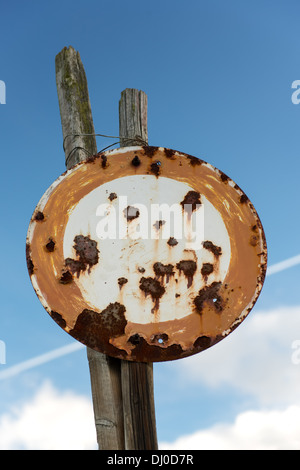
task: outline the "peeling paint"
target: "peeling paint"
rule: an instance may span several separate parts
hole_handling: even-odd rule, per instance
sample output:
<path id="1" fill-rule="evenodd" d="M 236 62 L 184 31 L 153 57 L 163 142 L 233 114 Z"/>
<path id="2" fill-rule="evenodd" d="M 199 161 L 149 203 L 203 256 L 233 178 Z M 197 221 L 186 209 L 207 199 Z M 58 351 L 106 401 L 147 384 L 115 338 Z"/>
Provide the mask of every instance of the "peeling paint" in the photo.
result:
<path id="1" fill-rule="evenodd" d="M 201 197 L 199 192 L 195 191 L 189 191 L 185 196 L 183 200 L 179 203 L 181 204 L 183 209 L 187 211 L 187 207 L 191 206 L 192 211 L 196 210 L 197 206 L 201 205 Z"/>
<path id="2" fill-rule="evenodd" d="M 26 258 L 27 268 L 30 276 L 32 276 L 34 272 L 34 265 L 31 258 L 31 253 L 30 244 L 28 243 L 26 243 Z"/>
<path id="3" fill-rule="evenodd" d="M 50 237 L 46 245 L 45 246 L 46 250 L 50 253 L 52 253 L 53 252 L 55 248 L 55 244 L 54 240 Z"/>
<path id="4" fill-rule="evenodd" d="M 132 159 L 131 164 L 135 167 L 136 167 L 140 166 L 141 162 L 141 161 L 137 155 Z"/>
<path id="5" fill-rule="evenodd" d="M 168 243 L 169 246 L 174 246 L 178 245 L 178 241 L 173 237 L 170 237 L 167 243 Z"/>
<path id="6" fill-rule="evenodd" d="M 263 287 L 267 265 L 267 247 L 262 224 L 250 200 L 229 176 L 200 159 L 175 150 L 152 146 L 128 147 L 94 155 L 61 175 L 45 193 L 36 207 L 30 222 L 26 243 L 26 263 L 33 286 L 42 304 L 55 322 L 74 338 L 91 348 L 114 357 L 133 361 L 152 362 L 180 359 L 205 350 L 228 336 L 250 313 Z M 152 239 L 127 238 L 106 240 L 98 238 L 96 228 L 99 218 L 96 213 L 99 204 L 105 202 L 112 213 L 125 194 L 129 202 L 122 207 L 121 215 L 129 232 L 143 222 L 141 205 L 178 203 L 182 218 L 188 216 L 187 232 L 190 238 L 193 231 L 192 218 L 201 206 L 204 211 L 204 238 L 192 249 L 176 231 L 164 232 L 170 224 L 165 214 L 158 214 L 148 226 L 156 236 Z"/>
<path id="7" fill-rule="evenodd" d="M 198 296 L 195 297 L 194 302 L 199 313 L 202 313 L 204 306 L 204 302 L 208 302 L 213 306 L 216 311 L 221 312 L 223 309 L 223 298 L 219 295 L 219 291 L 221 286 L 221 282 L 214 282 L 209 286 L 205 287 L 199 291 Z"/>
<path id="8" fill-rule="evenodd" d="M 195 261 L 191 260 L 181 260 L 180 262 L 176 264 L 176 266 L 180 272 L 183 272 L 188 281 L 187 286 L 187 288 L 191 287 L 193 280 L 194 275 L 197 269 L 197 265 Z"/>
<path id="9" fill-rule="evenodd" d="M 140 213 L 138 209 L 132 206 L 128 206 L 125 210 L 124 208 L 124 215 L 127 220 L 129 222 L 139 217 Z"/>
<path id="10" fill-rule="evenodd" d="M 150 295 L 153 301 L 156 301 L 158 299 L 160 299 L 165 292 L 165 288 L 155 279 L 151 277 L 142 277 L 140 281 L 139 288 L 144 292 L 146 296 Z"/>
<path id="11" fill-rule="evenodd" d="M 37 211 L 34 217 L 34 220 L 39 222 L 44 221 L 45 217 L 43 213 L 44 212 L 38 211 Z"/>

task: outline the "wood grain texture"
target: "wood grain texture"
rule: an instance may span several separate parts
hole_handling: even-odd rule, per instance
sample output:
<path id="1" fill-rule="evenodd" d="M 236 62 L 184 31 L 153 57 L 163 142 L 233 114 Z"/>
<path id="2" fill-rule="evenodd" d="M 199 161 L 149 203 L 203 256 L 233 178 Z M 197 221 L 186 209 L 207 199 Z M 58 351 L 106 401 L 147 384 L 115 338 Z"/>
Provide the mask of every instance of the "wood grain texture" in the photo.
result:
<path id="1" fill-rule="evenodd" d="M 121 376 L 120 370 L 121 366 L 121 360 L 107 356 L 91 349 L 87 347 L 87 352 L 90 371 L 92 393 L 97 439 L 99 450 L 125 450 L 124 436 L 123 415 L 122 393 L 120 380 Z"/>
<path id="2" fill-rule="evenodd" d="M 156 426 L 154 398 L 153 383 L 153 363 L 140 363 L 125 361 L 121 361 L 122 392 L 123 400 L 124 423 L 125 431 L 125 444 L 126 450 L 158 450 Z"/>
<path id="3" fill-rule="evenodd" d="M 142 91 L 126 88 L 121 94 L 121 98 L 119 104 L 119 135 L 122 137 L 120 143 L 121 143 L 121 147 L 137 145 L 141 145 L 141 140 L 147 143 L 148 141 L 147 116 L 147 95 Z"/>
<path id="4" fill-rule="evenodd" d="M 95 134 L 90 102 L 87 81 L 85 71 L 79 53 L 71 47 L 65 48 L 55 57 L 56 79 L 57 89 L 61 119 L 66 159 L 66 167 L 69 168 L 75 164 L 86 159 L 88 155 L 92 155 L 97 153 L 96 136 L 76 136 L 76 134 Z"/>
<path id="5" fill-rule="evenodd" d="M 95 422 L 99 450 L 125 450 L 124 438 L 123 411 L 121 384 L 120 361 L 95 351 L 87 347 L 87 353 L 89 365 Z M 62 50 L 56 57 L 55 63 L 56 67 L 56 79 L 59 105 L 61 117 L 62 128 L 64 139 L 68 134 L 95 133 L 85 72 L 78 52 L 70 47 Z M 77 136 L 65 139 L 65 148 L 66 166 L 69 170 L 73 165 L 87 159 L 87 154 L 97 154 L 96 140 L 94 136 Z M 83 147 L 87 152 L 80 149 L 72 150 L 77 147 Z"/>
<path id="6" fill-rule="evenodd" d="M 155 450 L 158 448 L 156 427 L 154 395 L 153 368 L 153 363 L 141 363 L 121 361 L 121 370 L 122 392 L 124 422 L 125 444 L 126 450 Z M 126 89 L 121 94 L 121 98 L 119 104 L 119 135 L 126 138 L 121 141 L 122 146 L 133 146 L 137 137 L 136 144 L 140 144 L 139 138 L 148 143 L 147 120 L 147 95 L 142 91 L 134 89 Z M 133 142 L 125 139 L 133 139 Z"/>

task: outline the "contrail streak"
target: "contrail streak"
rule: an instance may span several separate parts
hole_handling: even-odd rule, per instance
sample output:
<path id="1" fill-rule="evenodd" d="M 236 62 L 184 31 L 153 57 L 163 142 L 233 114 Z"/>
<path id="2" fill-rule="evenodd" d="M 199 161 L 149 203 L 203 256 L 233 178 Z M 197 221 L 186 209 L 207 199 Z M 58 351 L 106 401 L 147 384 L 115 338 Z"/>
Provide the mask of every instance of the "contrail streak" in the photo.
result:
<path id="1" fill-rule="evenodd" d="M 17 375 L 25 371 L 46 363 L 58 358 L 74 352 L 84 348 L 83 344 L 77 343 L 71 344 L 61 347 L 28 360 L 15 365 L 4 370 L 0 372 L 0 381 Z"/>
<path id="2" fill-rule="evenodd" d="M 0 381 L 17 375 L 25 371 L 46 363 L 74 352 L 84 348 L 85 346 L 78 342 L 76 343 L 70 344 L 51 351 L 15 365 L 11 367 L 7 368 L 0 372 Z M 281 262 L 271 265 L 267 270 L 267 276 L 274 275 L 272 274 L 278 273 L 294 266 L 300 264 L 300 255 L 298 255 L 287 259 Z"/>
<path id="3" fill-rule="evenodd" d="M 267 269 L 267 276 L 277 273 L 294 266 L 300 264 L 300 255 L 299 255 L 292 257 L 285 260 L 281 262 L 275 264 L 271 266 Z"/>

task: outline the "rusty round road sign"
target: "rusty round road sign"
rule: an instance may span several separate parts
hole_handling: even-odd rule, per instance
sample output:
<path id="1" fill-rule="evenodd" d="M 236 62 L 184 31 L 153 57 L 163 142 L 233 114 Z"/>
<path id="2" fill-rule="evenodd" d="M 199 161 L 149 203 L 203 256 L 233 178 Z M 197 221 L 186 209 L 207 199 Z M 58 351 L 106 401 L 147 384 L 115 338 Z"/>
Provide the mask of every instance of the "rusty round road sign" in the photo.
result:
<path id="1" fill-rule="evenodd" d="M 26 247 L 27 265 L 33 286 L 42 304 L 57 324 L 74 338 L 91 348 L 121 359 L 150 362 L 172 360 L 198 353 L 223 339 L 241 323 L 252 309 L 262 289 L 267 265 L 267 247 L 262 224 L 251 202 L 242 190 L 224 173 L 196 157 L 162 147 L 126 147 L 99 154 L 75 166 L 57 179 L 40 200 L 30 222 Z"/>

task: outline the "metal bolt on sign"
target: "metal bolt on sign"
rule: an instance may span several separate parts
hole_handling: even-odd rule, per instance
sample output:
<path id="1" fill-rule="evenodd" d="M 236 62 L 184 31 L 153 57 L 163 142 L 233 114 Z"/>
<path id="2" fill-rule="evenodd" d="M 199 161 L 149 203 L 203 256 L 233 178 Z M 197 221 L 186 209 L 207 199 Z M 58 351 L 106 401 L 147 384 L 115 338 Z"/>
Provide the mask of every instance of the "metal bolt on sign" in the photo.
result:
<path id="1" fill-rule="evenodd" d="M 173 360 L 192 355 L 210 347 L 229 335 L 248 315 L 260 294 L 265 278 L 267 263 L 267 246 L 262 224 L 252 203 L 241 189 L 228 176 L 208 163 L 182 152 L 160 147 L 136 146 L 121 148 L 97 154 L 76 165 L 59 177 L 45 193 L 38 204 L 29 225 L 26 247 L 27 265 L 34 289 L 44 307 L 56 323 L 74 338 L 89 347 L 110 356 L 131 361 L 150 362 Z"/>

